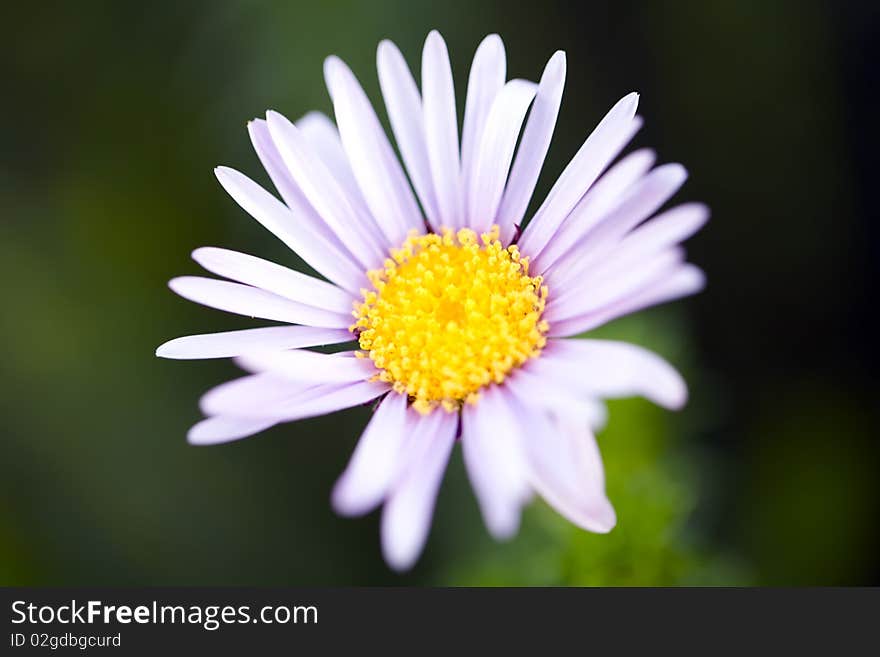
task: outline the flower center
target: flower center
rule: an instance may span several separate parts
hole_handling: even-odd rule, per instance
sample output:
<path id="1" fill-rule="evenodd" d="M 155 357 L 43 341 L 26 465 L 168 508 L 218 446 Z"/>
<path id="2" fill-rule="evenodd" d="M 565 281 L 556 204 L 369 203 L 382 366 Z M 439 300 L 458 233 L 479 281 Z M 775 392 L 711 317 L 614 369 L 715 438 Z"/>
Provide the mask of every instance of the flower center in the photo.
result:
<path id="1" fill-rule="evenodd" d="M 516 246 L 503 247 L 497 226 L 490 231 L 480 236 L 470 229 L 422 235 L 412 234 L 399 249 L 393 249 L 383 268 L 367 272 L 374 289 L 363 291 L 365 301 L 355 304 L 356 323 L 350 328 L 357 334 L 363 357 L 369 357 L 380 371 L 378 378 L 392 384 L 396 392 L 410 396 L 417 411 L 427 414 L 439 406 L 452 413 L 465 402 L 476 402 L 480 389 L 493 382 L 501 383 L 510 371 L 539 354 L 546 342 L 547 322 L 541 319 L 548 291 L 540 276 L 528 276 L 528 258 L 521 258 Z"/>

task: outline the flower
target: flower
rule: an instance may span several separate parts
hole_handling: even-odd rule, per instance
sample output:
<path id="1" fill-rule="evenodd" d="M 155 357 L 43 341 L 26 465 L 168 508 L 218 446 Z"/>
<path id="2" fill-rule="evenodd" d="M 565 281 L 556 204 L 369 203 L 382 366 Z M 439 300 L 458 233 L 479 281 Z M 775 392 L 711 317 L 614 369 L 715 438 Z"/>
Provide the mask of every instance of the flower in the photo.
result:
<path id="1" fill-rule="evenodd" d="M 214 308 L 287 325 L 177 338 L 159 347 L 157 356 L 182 359 L 233 357 L 250 374 L 209 390 L 199 403 L 207 418 L 190 429 L 188 441 L 202 445 L 237 440 L 281 423 L 373 402 L 376 409 L 331 496 L 334 509 L 355 517 L 382 505 L 381 538 L 385 560 L 398 571 L 412 567 L 425 545 L 438 488 L 457 439 L 489 533 L 502 540 L 517 533 L 521 509 L 536 492 L 574 524 L 594 532 L 609 532 L 617 518 L 605 494 L 603 467 L 593 433 L 604 423 L 604 398 L 639 395 L 670 409 L 682 408 L 688 395 L 682 377 L 665 361 L 643 348 L 619 342 L 570 338 L 625 314 L 699 291 L 705 282 L 700 270 L 685 262 L 680 242 L 701 228 L 709 213 L 702 204 L 686 204 L 655 214 L 686 180 L 680 164 L 654 166 L 654 153 L 639 149 L 609 167 L 641 126 L 635 92 L 616 103 L 579 149 L 524 229 L 520 230 L 557 122 L 566 69 L 564 52 L 553 54 L 537 84 L 521 79 L 506 81 L 505 51 L 500 37 L 490 34 L 477 49 L 470 72 L 460 146 L 452 75 L 445 42 L 435 30 L 424 43 L 420 91 L 398 48 L 387 40 L 379 45 L 377 59 L 381 89 L 404 169 L 357 79 L 341 60 L 330 56 L 323 67 L 337 122 L 312 112 L 294 124 L 274 110 L 247 125 L 253 145 L 283 202 L 235 169 L 217 167 L 217 179 L 238 204 L 310 265 L 325 281 L 252 256 L 217 248 L 198 248 L 192 256 L 204 269 L 228 280 L 193 277 L 174 278 L 169 286 L 182 297 Z M 328 355 L 307 348 L 356 342 L 358 346 Z"/>

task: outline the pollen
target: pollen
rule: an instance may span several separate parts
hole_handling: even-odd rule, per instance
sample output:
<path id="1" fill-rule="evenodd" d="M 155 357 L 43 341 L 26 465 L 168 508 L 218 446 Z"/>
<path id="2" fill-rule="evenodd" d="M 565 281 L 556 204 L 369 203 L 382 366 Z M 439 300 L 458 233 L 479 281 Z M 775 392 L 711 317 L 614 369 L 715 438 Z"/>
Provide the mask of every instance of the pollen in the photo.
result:
<path id="1" fill-rule="evenodd" d="M 370 358 L 379 371 L 378 379 L 391 384 L 396 392 L 408 395 L 415 409 L 426 415 L 438 407 L 454 413 L 465 403 L 477 403 L 480 389 L 492 383 L 502 383 L 511 371 L 538 355 L 546 343 L 547 322 L 541 318 L 549 292 L 539 276 L 529 276 L 528 258 L 521 257 L 516 245 L 503 247 L 497 226 L 479 236 L 470 229 L 418 235 L 413 232 L 399 249 L 393 249 L 381 268 L 367 273 L 373 289 L 363 291 L 363 301 L 355 303 L 353 331 L 358 338 L 361 356 Z"/>

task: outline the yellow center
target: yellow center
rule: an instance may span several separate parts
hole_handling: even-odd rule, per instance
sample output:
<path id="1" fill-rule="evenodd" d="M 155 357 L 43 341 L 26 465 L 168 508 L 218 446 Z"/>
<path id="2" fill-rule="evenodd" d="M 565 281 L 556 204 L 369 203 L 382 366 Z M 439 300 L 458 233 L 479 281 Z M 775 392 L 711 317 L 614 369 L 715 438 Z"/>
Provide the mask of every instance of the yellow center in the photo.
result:
<path id="1" fill-rule="evenodd" d="M 470 228 L 441 234 L 411 235 L 400 249 L 394 249 L 382 268 L 367 273 L 374 289 L 363 291 L 365 301 L 355 304 L 356 323 L 350 328 L 357 334 L 363 357 L 369 357 L 380 371 L 378 378 L 392 384 L 397 393 L 408 394 L 417 410 L 426 414 L 439 406 L 452 413 L 465 402 L 476 402 L 480 389 L 493 382 L 500 384 L 513 369 L 539 354 L 546 342 L 547 323 L 541 318 L 548 292 L 540 276 L 528 276 L 528 258 L 521 258 L 516 246 L 504 247 L 499 240 L 497 226 L 489 232 L 478 237 Z"/>

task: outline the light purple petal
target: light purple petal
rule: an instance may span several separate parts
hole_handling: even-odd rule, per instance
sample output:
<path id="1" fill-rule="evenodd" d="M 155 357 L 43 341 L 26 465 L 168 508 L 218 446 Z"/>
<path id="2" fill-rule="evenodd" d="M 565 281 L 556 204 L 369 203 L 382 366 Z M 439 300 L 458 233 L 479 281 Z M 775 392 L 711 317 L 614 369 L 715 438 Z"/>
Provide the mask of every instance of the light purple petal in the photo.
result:
<path id="1" fill-rule="evenodd" d="M 302 399 L 320 395 L 326 388 L 310 382 L 294 382 L 270 373 L 258 373 L 230 380 L 215 386 L 203 394 L 199 401 L 200 410 L 207 416 L 242 417 L 257 417 L 268 416 L 266 409 L 281 403 L 287 403 L 292 399 Z"/>
<path id="2" fill-rule="evenodd" d="M 635 115 L 639 94 L 631 93 L 622 99 L 612 108 L 586 140 L 554 185 L 547 197 L 526 228 L 520 242 L 522 253 L 536 258 L 570 212 L 602 172 L 634 135 L 641 123 Z"/>
<path id="3" fill-rule="evenodd" d="M 168 286 L 177 294 L 191 301 L 227 312 L 255 318 L 327 328 L 347 328 L 351 323 L 351 316 L 319 309 L 290 300 L 267 291 L 241 284 L 195 276 L 185 276 L 172 279 Z"/>
<path id="4" fill-rule="evenodd" d="M 360 222 L 378 230 L 378 222 L 374 218 L 356 180 L 336 126 L 327 116 L 320 112 L 312 111 L 300 118 L 295 124 L 325 164 L 332 175 L 345 191 L 347 199 L 355 211 Z"/>
<path id="5" fill-rule="evenodd" d="M 607 422 L 607 409 L 601 399 L 591 394 L 585 394 L 583 390 L 571 386 L 562 378 L 544 376 L 540 371 L 535 371 L 535 364 L 540 362 L 540 358 L 528 362 L 525 366 L 508 376 L 504 385 L 517 392 L 521 397 L 529 399 L 532 405 L 547 410 L 565 414 L 583 421 L 596 432 L 602 429 Z"/>
<path id="6" fill-rule="evenodd" d="M 538 375 L 564 382 L 564 384 L 591 396 L 605 399 L 638 396 L 644 397 L 661 406 L 671 409 L 681 409 L 687 401 L 687 387 L 679 373 L 661 357 L 646 349 L 629 343 L 603 340 L 576 339 L 572 340 L 551 340 L 539 359 L 535 361 L 533 371 Z"/>
<path id="7" fill-rule="evenodd" d="M 278 423 L 274 420 L 235 418 L 218 416 L 208 418 L 199 422 L 190 429 L 187 436 L 187 440 L 190 444 L 199 446 L 220 444 L 248 437 L 265 430 Z"/>
<path id="8" fill-rule="evenodd" d="M 545 273 L 548 284 L 552 289 L 561 290 L 569 289 L 575 281 L 582 281 L 587 271 L 606 262 L 605 255 L 616 246 L 625 235 L 653 213 L 675 194 L 687 178 L 687 171 L 680 164 L 667 164 L 656 168 L 642 178 L 627 191 L 623 200 L 582 238 L 581 242 L 555 263 L 551 270 Z"/>
<path id="9" fill-rule="evenodd" d="M 614 245 L 597 253 L 592 240 L 584 249 L 583 259 L 591 265 L 583 268 L 578 273 L 579 284 L 585 282 L 592 286 L 599 285 L 601 280 L 609 278 L 644 267 L 653 259 L 662 257 L 663 251 L 675 251 L 678 244 L 698 230 L 708 219 L 709 212 L 707 207 L 701 204 L 685 204 L 658 215 L 632 231 Z M 551 280 L 556 281 L 551 275 Z"/>
<path id="10" fill-rule="evenodd" d="M 385 383 L 360 381 L 360 382 L 341 384 L 323 384 L 306 388 L 306 383 L 294 382 L 278 383 L 276 392 L 272 392 L 275 388 L 267 390 L 267 398 L 257 394 L 249 395 L 242 394 L 241 390 L 225 391 L 221 399 L 219 391 L 214 398 L 206 398 L 202 405 L 213 407 L 223 404 L 224 414 L 235 417 L 273 419 L 279 422 L 287 422 L 322 415 L 369 402 L 389 390 L 389 386 Z M 266 375 L 272 378 L 278 378 L 273 375 Z"/>
<path id="11" fill-rule="evenodd" d="M 458 418 L 458 414 L 449 414 L 438 410 L 427 416 L 419 417 L 412 433 L 413 438 L 405 456 L 407 469 L 395 484 L 383 509 L 380 529 L 383 554 L 387 563 L 397 571 L 407 570 L 415 563 L 425 544 L 428 535 L 436 499 L 445 469 L 455 440 Z"/>
<path id="12" fill-rule="evenodd" d="M 645 308 L 674 300 L 697 293 L 705 287 L 705 276 L 699 268 L 690 264 L 684 264 L 663 279 L 646 288 L 595 311 L 552 324 L 548 334 L 554 337 L 564 337 L 577 335 L 596 328 L 616 319 Z"/>
<path id="13" fill-rule="evenodd" d="M 192 258 L 210 272 L 241 283 L 259 288 L 297 302 L 336 313 L 350 314 L 354 306 L 354 299 L 351 294 L 331 284 L 271 262 L 249 255 L 225 249 L 210 247 L 204 247 L 194 250 Z"/>
<path id="14" fill-rule="evenodd" d="M 629 154 L 614 165 L 600 178 L 578 203 L 563 223 L 552 240 L 545 247 L 538 258 L 533 260 L 533 271 L 540 272 L 552 271 L 553 265 L 564 255 L 574 250 L 590 231 L 626 198 L 625 192 L 633 185 L 648 171 L 655 161 L 655 154 L 650 149 L 643 149 Z M 570 257 L 577 258 L 579 254 L 575 251 Z"/>
<path id="15" fill-rule="evenodd" d="M 466 181 L 468 188 L 468 226 L 479 232 L 488 230 L 493 223 L 504 189 L 522 123 L 537 88 L 534 83 L 523 80 L 511 80 L 498 92 L 481 131 L 480 144 L 470 176 Z"/>
<path id="16" fill-rule="evenodd" d="M 368 403 L 391 389 L 387 383 L 375 382 L 357 382 L 340 387 L 320 386 L 328 390 L 319 397 L 315 397 L 307 400 L 300 400 L 278 405 L 271 411 L 271 415 L 286 421 L 292 421 L 317 416 Z"/>
<path id="17" fill-rule="evenodd" d="M 297 222 L 290 209 L 250 179 L 237 171 L 226 167 L 218 167 L 214 172 L 221 184 L 240 206 L 321 274 L 352 294 L 359 295 L 360 288 L 366 285 L 367 281 L 364 271 L 352 264 L 351 256 L 337 247 L 321 233 L 311 228 L 308 223 Z"/>
<path id="18" fill-rule="evenodd" d="M 657 252 L 671 247 L 685 240 L 697 232 L 708 221 L 709 211 L 707 206 L 697 203 L 688 203 L 673 208 L 649 220 L 634 230 L 624 238 L 614 253 L 615 259 L 636 262 Z"/>
<path id="19" fill-rule="evenodd" d="M 330 244 L 359 270 L 363 267 L 338 238 L 315 210 L 291 176 L 271 136 L 267 123 L 264 119 L 254 119 L 248 123 L 248 131 L 255 151 L 285 203 L 291 211 L 294 220 L 292 228 L 298 229 L 305 223 L 309 232 L 317 234 Z"/>
<path id="20" fill-rule="evenodd" d="M 428 36 L 424 45 L 422 61 L 422 89 L 424 120 L 428 154 L 441 225 L 453 228 L 462 228 L 464 213 L 460 172 L 458 128 L 453 80 L 446 44 L 437 31 L 432 31 Z"/>
<path id="21" fill-rule="evenodd" d="M 540 495 L 561 514 L 575 524 L 586 530 L 598 533 L 608 533 L 616 524 L 616 514 L 605 494 L 603 466 L 598 446 L 592 433 L 585 424 L 573 424 L 562 417 L 544 425 L 547 429 L 544 435 L 532 434 L 526 446 L 532 470 L 533 484 Z"/>
<path id="22" fill-rule="evenodd" d="M 516 225 L 521 225 L 539 177 L 554 131 L 562 97 L 566 73 L 566 60 L 564 51 L 557 51 L 546 65 L 539 84 L 537 93 L 524 129 L 520 143 L 496 218 L 496 222 L 501 229 L 501 239 L 508 244 L 513 238 Z"/>
<path id="23" fill-rule="evenodd" d="M 174 339 L 163 344 L 156 351 L 156 356 L 173 359 L 207 359 L 232 357 L 257 350 L 281 350 L 343 343 L 355 339 L 347 329 L 331 329 L 306 326 L 273 326 L 209 334 L 187 336 Z"/>
<path id="24" fill-rule="evenodd" d="M 342 247 L 336 237 L 326 227 L 317 215 L 288 172 L 275 145 L 269 132 L 267 122 L 262 119 L 255 119 L 248 122 L 247 129 L 254 149 L 263 166 L 284 202 L 297 217 L 297 222 L 306 221 L 338 246 Z"/>
<path id="25" fill-rule="evenodd" d="M 392 392 L 380 403 L 359 441 L 347 467 L 336 483 L 331 498 L 333 507 L 337 513 L 348 516 L 358 516 L 370 511 L 381 503 L 399 475 L 401 458 L 406 443 L 411 437 L 414 422 L 407 410 L 407 396 Z"/>
<path id="26" fill-rule="evenodd" d="M 606 426 L 608 419 L 608 411 L 607 407 L 602 401 L 595 399 L 583 401 L 584 408 L 586 412 L 586 418 L 588 427 L 594 432 L 598 433 Z"/>
<path id="27" fill-rule="evenodd" d="M 268 372 L 289 380 L 315 384 L 344 383 L 365 380 L 376 374 L 377 370 L 370 359 L 350 357 L 346 354 L 325 354 L 304 349 L 279 352 L 265 351 L 248 353 L 238 358 L 237 363 L 244 369 L 254 372 Z"/>
<path id="28" fill-rule="evenodd" d="M 369 100 L 352 72 L 339 58 L 332 56 L 325 60 L 324 68 L 325 80 L 332 99 L 341 139 L 359 187 L 374 218 L 389 245 L 398 247 L 410 229 L 422 227 L 421 213 L 410 188 L 407 179 Z"/>
<path id="29" fill-rule="evenodd" d="M 267 122 L 271 136 L 289 172 L 298 186 L 314 208 L 338 238 L 363 266 L 374 269 L 384 258 L 389 245 L 378 233 L 374 224 L 366 223 L 346 194 L 344 188 L 338 183 L 310 143 L 295 125 L 278 112 L 268 111 Z"/>
<path id="30" fill-rule="evenodd" d="M 531 406 L 528 399 L 520 397 L 520 403 L 517 407 L 524 430 L 525 455 L 530 469 L 532 484 L 537 492 L 561 514 L 573 523 L 589 531 L 603 533 L 610 531 L 616 523 L 616 515 L 605 494 L 604 472 L 597 444 L 586 422 L 561 415 L 553 415 Z"/>
<path id="31" fill-rule="evenodd" d="M 572 283 L 549 302 L 543 317 L 551 324 L 596 311 L 650 286 L 667 277 L 680 266 L 684 258 L 684 251 L 679 248 L 671 248 L 648 257 L 637 263 L 609 261 L 602 267 L 598 267 L 579 280 Z"/>
<path id="32" fill-rule="evenodd" d="M 390 41 L 384 40 L 378 45 L 377 56 L 377 67 L 381 89 L 392 129 L 411 180 L 430 224 L 437 225 L 439 216 L 428 155 L 421 96 L 415 81 L 405 60 L 396 45 Z"/>
<path id="33" fill-rule="evenodd" d="M 470 206 L 472 187 L 467 186 L 473 175 L 479 158 L 483 132 L 492 104 L 505 83 L 506 77 L 506 57 L 503 42 L 497 34 L 491 34 L 484 38 L 478 47 L 474 56 L 469 75 L 462 132 L 461 161 L 462 179 L 466 187 L 466 205 Z"/>
<path id="34" fill-rule="evenodd" d="M 530 491 L 519 423 L 510 404 L 515 403 L 503 389 L 495 386 L 483 391 L 477 405 L 465 405 L 462 411 L 462 448 L 465 465 L 487 527 L 492 536 L 501 541 L 515 535 L 519 527 L 521 508 L 530 495 Z"/>
<path id="35" fill-rule="evenodd" d="M 315 111 L 310 111 L 294 123 L 324 163 L 337 182 L 344 188 L 349 201 L 365 212 L 369 212 L 364 199 L 358 186 L 346 154 L 342 145 L 339 133 L 333 121 L 323 113 Z"/>

